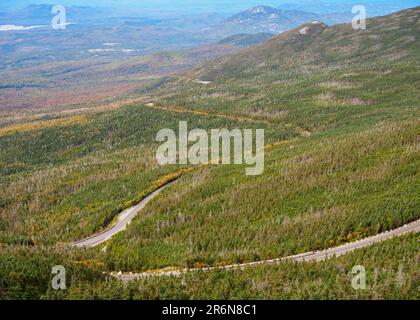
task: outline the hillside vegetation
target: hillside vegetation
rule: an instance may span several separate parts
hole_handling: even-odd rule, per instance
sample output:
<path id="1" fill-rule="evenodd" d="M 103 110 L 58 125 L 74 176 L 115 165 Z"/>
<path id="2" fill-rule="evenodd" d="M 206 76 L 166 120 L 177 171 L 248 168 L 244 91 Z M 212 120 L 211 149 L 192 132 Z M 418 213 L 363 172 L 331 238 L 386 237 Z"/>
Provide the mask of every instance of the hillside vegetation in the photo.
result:
<path id="1" fill-rule="evenodd" d="M 365 132 L 349 134 L 333 138 L 313 138 L 281 147 L 269 152 L 266 156 L 264 175 L 257 178 L 243 176 L 243 168 L 224 168 L 200 171 L 184 178 L 165 192 L 162 196 L 154 200 L 125 232 L 118 235 L 109 245 L 107 258 L 110 269 L 131 271 L 163 268 L 170 266 L 186 267 L 230 264 L 268 259 L 332 247 L 392 229 L 419 218 L 420 201 L 417 196 L 419 189 L 419 152 L 418 135 L 420 121 L 388 124 Z"/>
<path id="2" fill-rule="evenodd" d="M 287 262 L 274 266 L 261 266 L 233 271 L 194 272 L 178 277 L 158 277 L 123 283 L 118 280 L 103 275 L 103 266 L 99 261 L 89 259 L 87 253 L 73 252 L 61 249 L 19 248 L 21 249 L 3 248 L 0 252 L 0 299 L 92 299 L 96 300 L 127 299 L 137 300 L 148 299 L 376 299 L 406 299 L 419 300 L 420 277 L 418 267 L 418 246 L 419 236 L 411 235 L 389 241 L 324 262 L 296 264 Z M 51 288 L 51 268 L 55 265 L 63 265 L 67 269 L 67 291 L 56 291 Z M 351 272 L 355 265 L 361 265 L 365 267 L 367 277 L 366 290 L 354 290 L 350 284 L 354 276 Z"/>
<path id="3" fill-rule="evenodd" d="M 270 298 L 419 299 L 418 235 L 410 235 L 319 264 L 283 264 L 239 271 L 198 272 L 181 278 L 152 278 L 125 285 L 105 276 L 110 271 L 140 271 L 167 268 L 215 266 L 273 258 L 336 246 L 395 228 L 420 218 L 419 133 L 420 70 L 419 23 L 420 11 L 419 7 L 384 17 L 370 19 L 366 31 L 355 31 L 348 25 L 327 26 L 321 23 L 309 23 L 252 48 L 209 62 L 182 75 L 164 77 L 135 92 L 154 102 L 154 107 L 136 103 L 113 109 L 67 117 L 62 115 L 5 123 L 0 130 L 0 298 L 136 298 L 149 299 L 178 298 Z M 186 173 L 141 211 L 128 228 L 103 246 L 88 250 L 71 250 L 63 243 L 86 237 L 109 226 L 123 209 L 138 203 L 155 182 L 181 169 L 178 165 L 158 167 L 155 158 L 157 132 L 164 128 L 177 129 L 180 120 L 187 121 L 189 128 L 265 128 L 265 143 L 284 142 L 267 149 L 264 175 L 247 177 L 243 166 L 200 166 Z M 67 292 L 55 292 L 50 287 L 51 267 L 58 264 L 67 266 L 71 276 Z M 363 264 L 368 270 L 370 286 L 365 292 L 353 291 L 348 273 L 355 264 Z M 182 60 L 180 56 L 163 56 L 161 61 Z"/>
<path id="4" fill-rule="evenodd" d="M 418 7 L 388 16 L 368 20 L 367 29 L 356 31 L 349 25 L 340 25 L 328 27 L 322 24 L 308 24 L 280 35 L 258 46 L 209 62 L 189 73 L 189 77 L 212 82 L 206 85 L 193 84 L 181 78 L 169 78 L 157 87 L 153 87 L 155 96 L 167 104 L 183 108 L 201 109 L 210 111 L 234 113 L 301 127 L 310 132 L 315 133 L 332 129 L 347 127 L 350 131 L 358 127 L 368 127 L 388 119 L 409 119 L 418 116 L 418 106 L 420 87 L 418 76 L 420 72 L 420 51 L 418 38 L 420 9 Z M 298 32 L 309 27 L 305 35 Z"/>
<path id="5" fill-rule="evenodd" d="M 211 62 L 189 73 L 190 77 L 214 81 L 206 85 L 193 84 L 182 79 L 169 79 L 154 90 L 157 98 L 166 106 L 210 112 L 224 112 L 272 122 L 280 126 L 301 128 L 308 138 L 295 141 L 289 146 L 280 147 L 267 154 L 265 175 L 255 178 L 244 177 L 240 168 L 213 168 L 188 176 L 165 192 L 167 196 L 156 199 L 125 233 L 118 235 L 108 248 L 107 261 L 111 268 L 121 270 L 143 270 L 152 268 L 217 265 L 271 258 L 334 246 L 396 227 L 420 217 L 420 204 L 417 199 L 419 176 L 418 122 L 419 80 L 419 42 L 415 41 L 419 30 L 419 7 L 385 17 L 369 19 L 367 31 L 354 31 L 349 24 L 328 27 L 321 23 L 308 24 L 281 35 L 261 45 Z"/>
<path id="6" fill-rule="evenodd" d="M 0 196 L 0 242 L 13 243 L 33 243 L 77 240 L 99 231 L 110 224 L 119 212 L 139 201 L 151 184 L 167 174 L 179 170 L 177 165 L 160 167 L 155 158 L 159 144 L 155 141 L 157 132 L 164 128 L 171 128 L 177 131 L 179 121 L 187 121 L 190 128 L 261 128 L 258 123 L 251 124 L 220 117 L 210 117 L 204 118 L 191 114 L 180 114 L 146 108 L 141 105 L 129 105 L 113 111 L 85 115 L 81 123 L 75 121 L 74 117 L 43 121 L 36 121 L 0 129 Z M 264 124 L 268 134 L 265 142 L 282 140 L 299 135 L 291 128 L 278 128 Z"/>

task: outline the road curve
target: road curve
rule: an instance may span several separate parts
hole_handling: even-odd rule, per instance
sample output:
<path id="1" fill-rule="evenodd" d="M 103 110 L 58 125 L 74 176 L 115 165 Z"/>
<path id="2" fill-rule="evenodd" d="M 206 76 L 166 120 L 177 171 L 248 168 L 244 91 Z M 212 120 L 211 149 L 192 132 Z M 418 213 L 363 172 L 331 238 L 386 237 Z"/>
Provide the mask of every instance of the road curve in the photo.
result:
<path id="1" fill-rule="evenodd" d="M 317 262 L 326 260 L 334 257 L 338 257 L 358 249 L 364 248 L 383 241 L 410 233 L 416 233 L 420 231 L 420 220 L 416 221 L 399 228 L 367 238 L 363 239 L 359 241 L 350 243 L 337 247 L 321 251 L 311 252 L 276 259 L 259 261 L 250 263 L 236 264 L 218 267 L 199 268 L 185 269 L 169 271 L 153 271 L 142 273 L 132 274 L 134 273 L 126 274 L 118 273 L 111 274 L 115 277 L 123 281 L 128 281 L 145 278 L 163 276 L 180 276 L 185 273 L 189 272 L 200 271 L 225 270 L 234 270 L 261 265 L 270 265 L 277 264 L 284 261 L 309 262 Z"/>
<path id="2" fill-rule="evenodd" d="M 338 257 L 358 249 L 364 248 L 383 241 L 406 234 L 420 232 L 420 219 L 416 221 L 405 225 L 399 228 L 389 231 L 367 238 L 361 240 L 325 250 L 313 252 L 313 251 L 301 254 L 280 258 L 240 264 L 235 264 L 217 267 L 182 269 L 172 270 L 168 271 L 162 270 L 151 271 L 142 273 L 130 273 L 126 274 L 118 273 L 111 273 L 111 275 L 123 281 L 128 281 L 150 277 L 167 276 L 179 276 L 187 272 L 221 270 L 233 270 L 262 265 L 270 265 L 277 264 L 284 261 L 309 262 L 313 261 L 315 262 L 324 261 L 334 257 Z M 70 245 L 80 248 L 89 248 L 97 246 L 109 240 L 119 232 L 124 231 L 138 213 L 145 208 L 148 203 L 160 194 L 162 190 L 173 184 L 176 180 L 161 186 L 146 197 L 138 204 L 124 211 L 119 215 L 118 220 L 114 225 L 100 233 L 79 241 L 74 242 Z"/>
<path id="3" fill-rule="evenodd" d="M 81 248 L 91 248 L 99 245 L 109 240 L 118 233 L 125 230 L 127 226 L 131 223 L 132 219 L 153 199 L 158 196 L 161 191 L 176 181 L 179 177 L 179 176 L 174 179 L 171 179 L 170 182 L 166 183 L 162 185 L 143 199 L 140 203 L 135 206 L 125 210 L 119 215 L 118 220 L 114 225 L 107 229 L 99 233 L 85 239 L 71 243 L 71 246 Z M 290 142 L 290 139 L 285 141 L 280 141 L 272 143 L 265 146 L 265 149 L 269 149 L 278 146 L 286 144 Z M 210 161 L 207 165 L 212 163 Z M 183 172 L 187 172 L 189 169 L 187 170 Z"/>
<path id="4" fill-rule="evenodd" d="M 140 203 L 135 206 L 125 210 L 119 215 L 118 220 L 114 225 L 107 229 L 97 234 L 82 240 L 74 242 L 71 244 L 73 247 L 84 248 L 91 248 L 99 245 L 107 241 L 120 232 L 126 229 L 133 219 L 138 213 L 139 211 L 143 210 L 146 205 L 157 196 L 159 195 L 162 190 L 169 186 L 172 182 L 162 186 L 156 190 L 143 199 Z"/>

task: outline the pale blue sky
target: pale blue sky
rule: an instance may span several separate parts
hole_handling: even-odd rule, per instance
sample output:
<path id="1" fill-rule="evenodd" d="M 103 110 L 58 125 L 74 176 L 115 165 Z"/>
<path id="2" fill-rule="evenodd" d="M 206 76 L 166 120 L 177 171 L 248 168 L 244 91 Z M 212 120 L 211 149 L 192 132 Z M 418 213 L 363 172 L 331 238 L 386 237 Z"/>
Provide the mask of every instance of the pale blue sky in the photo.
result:
<path id="1" fill-rule="evenodd" d="M 117 7 L 120 9 L 131 10 L 163 10 L 165 11 L 182 10 L 201 12 L 235 12 L 255 6 L 260 5 L 267 5 L 277 7 L 283 4 L 294 3 L 306 3 L 314 4 L 315 0 L 0 0 L 0 10 L 4 10 L 14 8 L 21 8 L 29 4 L 58 4 L 70 6 L 75 5 Z M 339 5 L 344 3 L 363 4 L 381 4 L 385 3 L 390 4 L 397 2 L 394 0 L 322 0 L 317 2 L 321 2 L 332 5 Z M 413 6 L 420 5 L 420 0 L 404 0 L 403 4 L 408 7 Z"/>
<path id="2" fill-rule="evenodd" d="M 181 9 L 185 9 L 192 10 L 196 9 L 202 11 L 216 11 L 226 9 L 236 10 L 250 7 L 258 5 L 265 5 L 276 6 L 281 5 L 282 1 L 276 0 L 196 0 L 0 0 L 0 8 L 5 7 L 23 7 L 29 4 L 51 4 L 74 5 L 97 6 L 106 6 L 142 9 L 154 9 L 159 8 L 168 10 Z M 293 2 L 292 0 L 286 2 Z"/>

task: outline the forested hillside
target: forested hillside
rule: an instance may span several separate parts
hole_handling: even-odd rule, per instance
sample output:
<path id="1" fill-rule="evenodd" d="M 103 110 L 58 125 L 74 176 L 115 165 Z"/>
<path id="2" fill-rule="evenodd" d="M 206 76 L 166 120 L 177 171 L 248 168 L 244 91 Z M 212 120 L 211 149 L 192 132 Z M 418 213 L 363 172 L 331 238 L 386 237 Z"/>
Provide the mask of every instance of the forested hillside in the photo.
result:
<path id="1" fill-rule="evenodd" d="M 418 7 L 387 16 L 367 20 L 367 30 L 353 30 L 350 25 L 327 26 L 320 22 L 311 22 L 251 48 L 206 63 L 185 73 L 154 80 L 134 93 L 145 102 L 132 102 L 107 110 L 18 119 L 0 126 L 0 298 L 140 298 L 144 299 L 183 298 L 274 298 L 419 299 L 418 235 L 409 235 L 321 263 L 283 264 L 236 271 L 197 272 L 177 278 L 151 278 L 126 285 L 108 277 L 111 271 L 136 272 L 217 266 L 275 258 L 333 247 L 397 228 L 420 218 L 419 180 L 420 152 L 419 146 L 420 56 L 420 11 Z M 265 129 L 266 156 L 264 174 L 256 177 L 245 176 L 243 166 L 196 166 L 176 176 L 182 165 L 159 166 L 156 161 L 156 133 L 163 128 L 177 129 L 179 121 L 188 121 L 189 128 L 240 128 Z M 175 174 L 177 179 L 138 214 L 129 227 L 101 246 L 91 249 L 69 249 L 69 243 L 100 231 L 112 224 L 122 210 L 139 202 L 152 187 Z M 51 267 L 57 264 L 65 265 L 71 277 L 68 291 L 56 292 L 50 288 Z M 356 293 L 351 287 L 349 272 L 356 263 L 368 269 L 370 290 Z M 241 37 L 229 41 L 243 41 Z"/>

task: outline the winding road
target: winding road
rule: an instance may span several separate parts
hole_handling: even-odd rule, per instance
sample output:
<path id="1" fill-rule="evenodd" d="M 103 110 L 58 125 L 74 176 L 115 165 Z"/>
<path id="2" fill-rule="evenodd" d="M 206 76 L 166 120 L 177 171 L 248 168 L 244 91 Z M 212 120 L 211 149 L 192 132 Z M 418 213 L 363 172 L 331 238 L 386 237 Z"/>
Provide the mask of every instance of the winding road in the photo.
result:
<path id="1" fill-rule="evenodd" d="M 260 265 L 274 265 L 284 261 L 307 262 L 320 262 L 334 257 L 338 257 L 358 249 L 364 248 L 383 241 L 396 237 L 415 232 L 416 233 L 420 231 L 420 219 L 414 222 L 394 230 L 383 233 L 355 242 L 350 243 L 337 247 L 321 251 L 311 252 L 275 259 L 240 264 L 236 264 L 217 267 L 199 268 L 186 269 L 167 271 L 153 271 L 141 273 L 128 273 L 130 274 L 117 273 L 111 274 L 115 277 L 123 281 L 128 281 L 152 277 L 165 276 L 175 276 L 177 277 L 188 272 L 223 270 L 234 270 L 243 269 L 249 267 L 254 267 Z"/>
<path id="2" fill-rule="evenodd" d="M 274 259 L 240 264 L 235 264 L 217 267 L 198 268 L 171 270 L 159 270 L 140 273 L 131 273 L 125 274 L 121 273 L 112 273 L 113 276 L 123 281 L 128 281 L 150 277 L 165 276 L 180 276 L 187 272 L 221 270 L 233 270 L 262 265 L 270 265 L 277 264 L 284 261 L 309 262 L 313 261 L 315 262 L 324 261 L 331 258 L 343 255 L 358 249 L 364 248 L 383 241 L 410 233 L 416 233 L 420 231 L 420 219 L 416 221 L 396 229 L 354 242 L 349 243 L 336 247 L 325 250 L 313 252 L 313 251 L 297 255 Z M 72 246 L 80 248 L 89 248 L 97 246 L 109 240 L 118 233 L 126 229 L 136 215 L 152 200 L 158 196 L 160 192 L 176 181 L 172 181 L 160 187 L 151 193 L 138 204 L 122 212 L 114 225 L 102 232 L 85 239 L 72 243 Z"/>
<path id="3" fill-rule="evenodd" d="M 109 240 L 118 233 L 125 230 L 126 228 L 131 222 L 136 215 L 152 200 L 159 195 L 162 190 L 169 186 L 172 182 L 164 185 L 154 191 L 142 200 L 139 204 L 124 211 L 120 214 L 116 223 L 109 228 L 97 234 L 85 239 L 78 241 L 72 243 L 71 245 L 75 247 L 82 248 L 91 248 L 99 245 Z"/>

